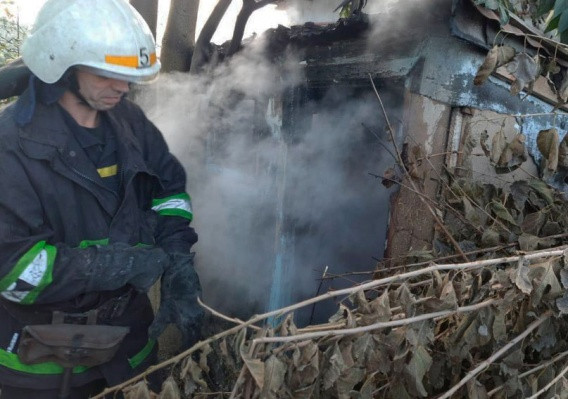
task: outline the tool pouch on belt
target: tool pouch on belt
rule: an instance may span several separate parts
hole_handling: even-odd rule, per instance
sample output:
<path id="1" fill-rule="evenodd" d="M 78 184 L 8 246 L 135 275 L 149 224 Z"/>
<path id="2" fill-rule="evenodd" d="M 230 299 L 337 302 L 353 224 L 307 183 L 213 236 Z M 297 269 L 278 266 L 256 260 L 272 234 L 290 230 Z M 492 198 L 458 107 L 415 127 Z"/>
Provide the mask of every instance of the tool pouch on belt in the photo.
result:
<path id="1" fill-rule="evenodd" d="M 64 367 L 85 366 L 95 366 L 109 361 L 117 351 L 122 340 L 129 331 L 128 327 L 102 325 L 50 324 L 34 325 L 24 327 L 18 351 L 19 360 L 25 364 L 33 364 L 45 362 L 54 362 Z"/>

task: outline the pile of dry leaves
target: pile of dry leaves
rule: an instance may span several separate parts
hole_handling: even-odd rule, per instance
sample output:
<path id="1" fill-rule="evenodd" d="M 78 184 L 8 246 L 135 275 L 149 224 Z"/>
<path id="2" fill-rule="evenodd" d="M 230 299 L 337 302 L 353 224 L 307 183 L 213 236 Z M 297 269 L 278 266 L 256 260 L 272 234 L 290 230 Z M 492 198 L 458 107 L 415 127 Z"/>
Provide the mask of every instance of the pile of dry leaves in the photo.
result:
<path id="1" fill-rule="evenodd" d="M 562 315 L 568 312 L 568 249 L 563 245 L 568 225 L 568 208 L 562 194 L 537 179 L 514 183 L 507 192 L 490 185 L 463 180 L 453 181 L 444 202 L 452 208 L 445 220 L 446 226 L 471 261 L 463 263 L 443 263 L 435 258 L 451 247 L 439 238 L 429 261 L 405 265 L 391 270 L 379 270 L 377 278 L 362 285 L 328 293 L 292 306 L 254 317 L 247 321 L 231 320 L 234 325 L 122 385 L 109 389 L 106 393 L 122 390 L 130 398 L 419 398 L 423 397 L 518 398 L 568 398 L 568 392 L 568 320 Z M 328 324 L 297 328 L 292 321 L 295 310 L 332 297 L 340 300 L 338 311 Z M 159 395 L 149 392 L 143 377 L 159 369 L 170 373 Z M 266 327 L 267 318 L 281 317 L 282 322 L 275 328 Z M 211 310 L 217 316 L 227 318 Z"/>
<path id="2" fill-rule="evenodd" d="M 388 398 L 398 399 L 413 398 L 568 398 L 568 319 L 564 316 L 568 311 L 568 232 L 568 203 L 563 194 L 540 179 L 514 182 L 505 189 L 475 181 L 450 176 L 444 186 L 442 199 L 427 202 L 439 228 L 431 250 L 416 251 L 394 266 L 377 269 L 374 280 L 354 287 L 329 292 L 311 299 L 243 321 L 228 318 L 210 309 L 210 313 L 232 324 L 179 355 L 118 386 L 108 389 L 99 396 L 121 391 L 129 398 L 338 398 L 343 399 Z M 330 298 L 338 300 L 338 311 L 326 324 L 297 328 L 293 322 L 293 311 Z M 513 168 L 512 162 L 525 153 L 524 142 L 504 143 L 497 135 L 487 153 L 495 167 Z M 565 157 L 556 131 L 541 131 L 538 145 L 547 168 L 554 173 Z M 420 173 L 414 173 L 397 150 L 397 163 L 411 189 L 420 191 Z M 150 393 L 144 377 L 158 370 L 170 373 L 159 394 Z M 524 56 L 518 58 L 516 72 L 532 66 L 531 62 Z M 522 90 L 527 82 L 519 71 L 517 87 Z M 267 320 L 281 319 L 279 326 L 271 327 Z M 493 67 L 506 61 L 498 54 Z M 456 254 L 463 263 L 447 263 L 457 259 Z M 401 179 L 384 178 L 398 184 Z"/>

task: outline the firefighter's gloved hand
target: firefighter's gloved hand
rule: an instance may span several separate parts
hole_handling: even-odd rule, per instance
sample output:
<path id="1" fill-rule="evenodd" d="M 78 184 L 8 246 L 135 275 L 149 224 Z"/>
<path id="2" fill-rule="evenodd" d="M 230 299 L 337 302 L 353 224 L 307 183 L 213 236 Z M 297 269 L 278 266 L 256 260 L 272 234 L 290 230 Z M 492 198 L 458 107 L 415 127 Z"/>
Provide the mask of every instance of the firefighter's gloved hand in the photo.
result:
<path id="1" fill-rule="evenodd" d="M 89 248 L 92 252 L 91 259 L 83 267 L 88 278 L 87 285 L 87 292 L 114 290 L 129 284 L 139 291 L 147 292 L 169 265 L 170 257 L 161 249 L 155 248 L 132 247 L 125 244 L 113 244 L 113 245 Z"/>
<path id="2" fill-rule="evenodd" d="M 155 318 L 148 331 L 150 339 L 157 339 L 169 324 L 175 324 L 182 334 L 182 350 L 190 347 L 200 339 L 201 324 L 204 314 L 203 310 L 196 301 L 201 292 L 201 288 L 199 278 L 193 266 L 194 253 L 188 255 L 176 254 L 171 255 L 171 262 L 161 279 L 161 296 L 160 305 Z"/>

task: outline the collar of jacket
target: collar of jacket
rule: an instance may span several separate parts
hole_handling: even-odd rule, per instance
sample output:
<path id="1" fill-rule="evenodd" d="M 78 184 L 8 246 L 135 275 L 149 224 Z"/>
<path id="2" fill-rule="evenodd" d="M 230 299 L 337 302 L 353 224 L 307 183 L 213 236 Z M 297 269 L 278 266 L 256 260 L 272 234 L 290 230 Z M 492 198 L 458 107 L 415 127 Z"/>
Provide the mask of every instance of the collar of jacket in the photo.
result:
<path id="1" fill-rule="evenodd" d="M 57 104 L 47 105 L 37 102 L 33 116 L 29 123 L 18 129 L 20 147 L 25 155 L 30 158 L 49 161 L 53 170 L 82 186 L 96 196 L 101 204 L 109 214 L 113 215 L 116 209 L 116 193 L 109 191 L 100 180 L 95 167 L 72 135 Z M 123 103 L 129 100 L 124 100 L 112 110 L 107 111 L 108 119 L 117 136 L 122 184 L 126 191 L 137 174 L 145 174 L 156 177 L 147 167 L 140 143 L 133 131 L 133 123 L 129 119 L 128 105 L 123 109 Z"/>
<path id="2" fill-rule="evenodd" d="M 26 155 L 31 158 L 53 161 L 58 154 L 64 158 L 77 149 L 77 142 L 73 140 L 72 133 L 65 123 L 64 118 L 57 104 L 46 105 L 38 102 L 35 107 L 34 113 L 29 123 L 19 128 L 19 136 L 21 147 Z M 114 130 L 121 145 L 125 147 L 125 151 L 121 151 L 120 157 L 121 167 L 130 172 L 145 172 L 151 174 L 146 168 L 139 141 L 133 133 L 131 123 L 124 117 L 125 113 L 121 109 L 122 102 L 115 107 L 116 108 L 106 112 L 111 126 Z"/>

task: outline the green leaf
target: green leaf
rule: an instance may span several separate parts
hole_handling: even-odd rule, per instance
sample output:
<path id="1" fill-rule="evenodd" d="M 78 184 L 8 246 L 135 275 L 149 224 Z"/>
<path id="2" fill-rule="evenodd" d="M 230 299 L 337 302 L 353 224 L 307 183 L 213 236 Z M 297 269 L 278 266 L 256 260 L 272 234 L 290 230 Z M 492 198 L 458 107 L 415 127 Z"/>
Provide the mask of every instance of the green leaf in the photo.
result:
<path id="1" fill-rule="evenodd" d="M 553 17 L 548 24 L 545 29 L 545 33 L 549 32 L 557 28 L 560 19 L 560 15 L 558 16 Z"/>

